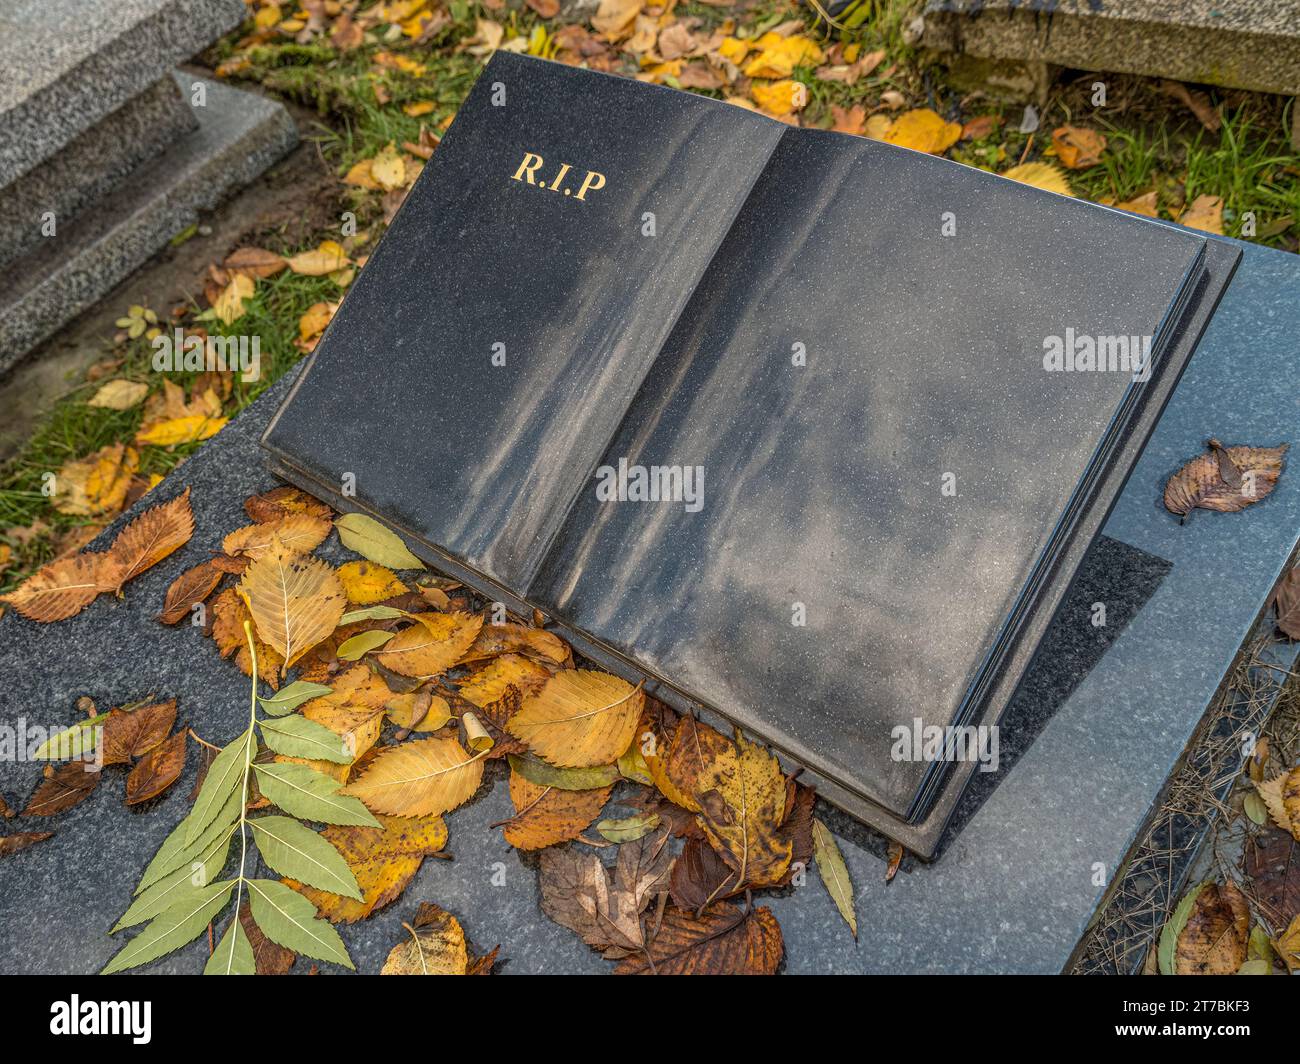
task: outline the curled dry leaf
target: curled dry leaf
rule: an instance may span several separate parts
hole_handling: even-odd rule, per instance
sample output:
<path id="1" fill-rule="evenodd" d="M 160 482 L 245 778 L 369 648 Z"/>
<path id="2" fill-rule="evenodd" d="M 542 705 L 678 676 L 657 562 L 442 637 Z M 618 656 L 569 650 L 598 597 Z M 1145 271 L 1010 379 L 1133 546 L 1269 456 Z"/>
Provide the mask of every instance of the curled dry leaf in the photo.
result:
<path id="1" fill-rule="evenodd" d="M 312 647 L 332 633 L 343 613 L 346 601 L 342 587 L 332 568 L 322 560 L 295 552 L 276 539 L 244 572 L 237 590 L 247 604 L 259 637 L 276 650 L 284 660 L 281 674 Z"/>
<path id="2" fill-rule="evenodd" d="M 53 832 L 19 832 L 0 836 L 0 857 L 12 855 L 36 843 L 52 837 Z"/>
<path id="3" fill-rule="evenodd" d="M 680 908 L 693 911 L 703 909 L 714 901 L 731 896 L 739 889 L 735 873 L 703 838 L 688 838 L 672 869 L 671 892 L 673 902 Z"/>
<path id="4" fill-rule="evenodd" d="M 216 588 L 224 574 L 213 561 L 207 560 L 182 572 L 168 588 L 159 620 L 168 625 L 174 625 L 191 614 L 194 605 L 206 600 Z"/>
<path id="5" fill-rule="evenodd" d="M 513 623 L 498 624 L 484 624 L 470 649 L 462 659 L 462 664 L 494 658 L 503 654 L 514 653 L 556 665 L 572 665 L 572 652 L 565 642 L 556 636 L 544 630 Z"/>
<path id="6" fill-rule="evenodd" d="M 519 850 L 536 850 L 577 838 L 599 815 L 612 791 L 612 785 L 593 790 L 573 791 L 534 784 L 516 771 L 511 771 L 508 789 L 517 814 L 502 825 L 505 840 Z"/>
<path id="7" fill-rule="evenodd" d="M 425 858 L 442 850 L 448 840 L 447 828 L 441 816 L 398 817 L 379 815 L 380 827 L 327 825 L 321 834 L 341 855 L 355 876 L 362 895 L 361 901 L 303 885 L 288 879 L 283 881 L 311 900 L 323 915 L 335 923 L 351 923 L 366 918 L 399 898 L 418 872 Z"/>
<path id="8" fill-rule="evenodd" d="M 116 573 L 116 586 L 110 589 L 118 592 L 124 584 L 168 556 L 189 541 L 194 531 L 194 521 L 189 498 L 191 490 L 187 487 L 183 493 L 165 503 L 147 509 L 126 526 L 117 536 L 108 553 L 120 566 L 120 571 Z"/>
<path id="9" fill-rule="evenodd" d="M 381 975 L 467 975 L 469 966 L 469 955 L 464 931 L 454 916 L 434 904 L 423 904 L 415 921 L 405 927 L 408 937 L 391 950 L 381 970 Z"/>
<path id="10" fill-rule="evenodd" d="M 1234 975 L 1246 959 L 1250 920 L 1249 908 L 1245 898 L 1235 884 L 1228 882 L 1222 885 L 1209 883 L 1197 895 L 1187 920 L 1178 937 L 1175 953 L 1175 969 L 1177 974 L 1214 975 Z"/>
<path id="11" fill-rule="evenodd" d="M 110 711 L 102 726 L 102 763 L 106 765 L 130 763 L 132 759 L 141 757 L 164 741 L 170 733 L 175 722 L 177 707 L 175 699 L 141 706 L 131 710 L 115 708 Z"/>
<path id="12" fill-rule="evenodd" d="M 276 522 L 291 513 L 306 513 L 332 520 L 333 511 L 327 504 L 295 487 L 283 486 L 244 500 L 244 510 L 254 523 Z"/>
<path id="13" fill-rule="evenodd" d="M 667 975 L 775 975 L 783 957 L 783 940 L 778 921 L 768 908 L 760 907 L 748 912 L 730 903 L 717 903 L 698 915 L 671 905 L 666 911 L 663 920 L 646 953 L 630 955 L 614 971 L 620 975 L 662 974 Z"/>
<path id="14" fill-rule="evenodd" d="M 149 749 L 134 766 L 127 778 L 125 803 L 129 805 L 141 803 L 159 795 L 176 781 L 185 765 L 187 732 L 181 730 L 162 743 Z"/>
<path id="15" fill-rule="evenodd" d="M 1274 602 L 1277 618 L 1277 627 L 1290 639 L 1300 639 L 1300 564 L 1288 570 L 1281 579 L 1274 597 Z"/>
<path id="16" fill-rule="evenodd" d="M 289 551 L 306 554 L 316 549 L 327 537 L 333 526 L 327 518 L 307 513 L 288 514 L 269 522 L 252 524 L 235 530 L 223 538 L 222 549 L 227 556 L 241 556 L 256 559 L 266 552 L 276 537 Z"/>
<path id="17" fill-rule="evenodd" d="M 404 743 L 380 752 L 361 776 L 342 791 L 358 798 L 373 811 L 399 816 L 424 816 L 444 813 L 461 805 L 475 793 L 482 779 L 483 759 L 468 754 L 455 737 L 427 739 Z"/>
<path id="18" fill-rule="evenodd" d="M 103 775 L 93 763 L 79 760 L 74 760 L 58 766 L 47 766 L 46 774 L 22 813 L 23 816 L 47 816 L 63 812 L 80 803 L 94 790 Z"/>
<path id="19" fill-rule="evenodd" d="M 437 613 L 418 614 L 413 619 L 414 623 L 394 637 L 377 656 L 379 662 L 386 668 L 405 676 L 436 676 L 457 664 L 475 640 L 483 622 L 483 617 L 460 612 L 451 614 Z"/>
<path id="20" fill-rule="evenodd" d="M 609 764 L 623 754 L 631 743 L 645 703 L 644 692 L 618 677 L 596 670 L 563 670 L 550 678 L 541 690 L 525 698 L 520 710 L 509 722 L 508 729 L 537 755 L 559 767 L 584 767 Z"/>
<path id="21" fill-rule="evenodd" d="M 104 553 L 87 553 L 64 558 L 45 566 L 10 593 L 0 597 L 0 601 L 10 604 L 24 617 L 43 624 L 63 620 L 80 613 L 100 592 L 120 586 L 121 560 Z"/>
<path id="22" fill-rule="evenodd" d="M 1235 446 L 1225 447 L 1212 438 L 1208 444 L 1209 452 L 1191 459 L 1167 481 L 1164 493 L 1164 504 L 1171 513 L 1184 517 L 1197 507 L 1219 512 L 1237 512 L 1269 495 L 1281 474 L 1288 444 L 1272 447 Z"/>

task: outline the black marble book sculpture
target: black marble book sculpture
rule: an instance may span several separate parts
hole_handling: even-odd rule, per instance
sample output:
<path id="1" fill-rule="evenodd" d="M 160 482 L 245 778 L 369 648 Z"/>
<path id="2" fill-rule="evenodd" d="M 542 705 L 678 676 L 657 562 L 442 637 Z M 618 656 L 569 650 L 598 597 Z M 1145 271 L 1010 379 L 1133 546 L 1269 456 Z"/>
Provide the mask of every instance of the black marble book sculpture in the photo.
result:
<path id="1" fill-rule="evenodd" d="M 368 511 L 405 535 L 418 555 L 514 608 L 538 607 L 605 668 L 648 680 L 661 698 L 718 712 L 805 768 L 824 796 L 928 856 L 975 761 L 954 744 L 960 727 L 996 724 L 1236 266 L 1235 248 L 889 144 L 813 129 L 796 129 L 717 100 L 500 52 L 481 76 L 263 439 L 279 473 L 346 510 Z"/>

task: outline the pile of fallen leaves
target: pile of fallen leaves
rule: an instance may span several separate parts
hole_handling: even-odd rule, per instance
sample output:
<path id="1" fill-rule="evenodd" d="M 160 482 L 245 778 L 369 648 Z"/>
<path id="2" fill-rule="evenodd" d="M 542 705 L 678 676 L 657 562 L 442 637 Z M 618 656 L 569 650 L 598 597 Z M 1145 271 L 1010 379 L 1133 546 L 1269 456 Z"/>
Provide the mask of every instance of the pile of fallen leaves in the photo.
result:
<path id="1" fill-rule="evenodd" d="M 831 834 L 813 818 L 813 792 L 784 774 L 772 753 L 739 735 L 730 738 L 690 715 L 681 716 L 616 675 L 579 666 L 566 642 L 540 625 L 544 618 L 511 619 L 494 604 L 483 610 L 459 583 L 430 575 L 397 535 L 364 514 L 336 517 L 325 503 L 287 486 L 245 500 L 250 523 L 227 532 L 212 557 L 176 575 L 161 605 L 160 622 L 203 624 L 219 652 L 250 676 L 255 656 L 260 679 L 276 693 L 262 698 L 266 764 L 306 765 L 366 807 L 379 825 L 329 824 L 321 832 L 356 877 L 355 897 L 285 879 L 334 924 L 360 921 L 399 899 L 424 862 L 448 844 L 446 816 L 472 798 L 504 772 L 515 814 L 493 828 L 520 851 L 538 851 L 543 910 L 617 965 L 615 972 L 776 972 L 784 954 L 780 927 L 770 909 L 753 904 L 752 893 L 798 883 L 814 855 L 831 896 L 856 936 L 856 920 L 847 870 Z M 149 528 L 152 548 L 85 555 L 20 587 L 9 600 L 32 619 L 51 621 L 80 609 L 97 593 L 47 587 L 60 572 L 106 565 L 117 583 L 187 540 L 192 530 L 187 494 L 143 514 L 118 537 L 133 543 Z M 131 775 L 143 779 L 133 802 L 160 792 L 184 762 L 184 732 L 168 740 L 174 701 L 108 713 L 105 747 L 139 759 Z M 385 969 L 444 968 L 448 948 L 466 974 L 473 968 L 456 918 L 428 909 L 408 928 L 411 939 Z M 335 567 L 314 553 L 333 532 L 358 558 Z M 47 778 L 32 805 L 49 804 L 55 784 Z M 249 809 L 275 804 L 263 792 Z M 81 761 L 64 767 L 85 776 Z"/>

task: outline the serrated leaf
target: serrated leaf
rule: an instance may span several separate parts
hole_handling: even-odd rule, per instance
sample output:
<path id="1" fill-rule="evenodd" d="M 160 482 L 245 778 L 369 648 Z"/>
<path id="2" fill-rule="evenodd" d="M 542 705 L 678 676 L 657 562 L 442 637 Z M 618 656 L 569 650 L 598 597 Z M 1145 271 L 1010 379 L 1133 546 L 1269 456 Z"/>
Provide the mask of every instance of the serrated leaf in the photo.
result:
<path id="1" fill-rule="evenodd" d="M 137 895 L 174 870 L 199 858 L 224 832 L 228 832 L 238 819 L 243 800 L 241 788 L 237 787 L 230 791 L 227 801 L 193 842 L 187 842 L 186 838 L 193 812 L 179 823 L 167 837 L 145 870 L 135 891 Z"/>
<path id="2" fill-rule="evenodd" d="M 218 754 L 210 766 L 190 814 L 183 823 L 187 824 L 184 845 L 192 844 L 229 801 L 231 793 L 240 788 L 244 780 L 246 764 L 257 755 L 257 740 L 251 729 L 244 732 Z"/>
<path id="3" fill-rule="evenodd" d="M 440 674 L 459 662 L 474 641 L 483 623 L 483 617 L 462 612 L 449 614 L 431 613 L 413 615 L 414 623 L 396 635 L 377 656 L 378 662 L 386 668 L 405 676 L 432 676 Z"/>
<path id="4" fill-rule="evenodd" d="M 106 553 L 84 553 L 57 560 L 45 566 L 18 586 L 14 591 L 0 597 L 0 602 L 10 604 L 27 619 L 41 623 L 49 623 L 75 616 L 102 592 L 115 589 L 121 582 L 122 562 Z"/>
<path id="5" fill-rule="evenodd" d="M 1208 444 L 1209 451 L 1186 462 L 1167 482 L 1164 493 L 1164 504 L 1170 512 L 1184 518 L 1197 507 L 1219 512 L 1237 512 L 1270 495 L 1283 470 L 1284 457 L 1290 445 L 1284 443 L 1276 447 L 1257 447 L 1244 445 L 1224 446 L 1212 438 Z"/>
<path id="6" fill-rule="evenodd" d="M 391 569 L 425 569 L 424 563 L 409 551 L 404 542 L 398 535 L 367 515 L 352 512 L 336 520 L 335 525 L 344 546 L 370 560 Z"/>
<path id="7" fill-rule="evenodd" d="M 157 959 L 185 945 L 198 936 L 226 902 L 236 882 L 231 880 L 194 889 L 193 893 L 187 894 L 169 909 L 159 915 L 117 953 L 100 973 L 109 974 L 141 965 Z"/>
<path id="8" fill-rule="evenodd" d="M 408 589 L 389 568 L 369 561 L 362 560 L 345 563 L 337 571 L 350 603 L 362 606 L 378 603 L 393 597 L 405 594 Z"/>
<path id="9" fill-rule="evenodd" d="M 329 518 L 307 513 L 291 513 L 272 521 L 252 524 L 237 529 L 223 538 L 222 549 L 226 555 L 256 559 L 270 549 L 273 540 L 277 538 L 292 553 L 308 554 L 316 549 L 327 538 L 332 526 Z"/>
<path id="10" fill-rule="evenodd" d="M 289 715 L 283 717 L 259 721 L 264 742 L 270 749 L 287 756 L 345 764 L 351 763 L 353 756 L 344 739 L 327 727 L 298 715 Z"/>
<path id="11" fill-rule="evenodd" d="M 341 938 L 328 921 L 317 918 L 315 906 L 299 893 L 276 881 L 255 879 L 248 881 L 252 916 L 257 925 L 270 940 L 301 955 L 355 969 Z"/>
<path id="12" fill-rule="evenodd" d="M 386 750 L 376 756 L 364 773 L 345 789 L 345 793 L 360 798 L 370 808 L 378 812 L 401 816 L 423 816 L 444 813 L 461 805 L 473 795 L 482 780 L 483 759 L 468 754 L 454 736 L 407 742 Z"/>
<path id="13" fill-rule="evenodd" d="M 259 636 L 284 658 L 282 674 L 310 649 L 333 632 L 342 616 L 346 600 L 342 587 L 332 568 L 321 559 L 293 552 L 277 539 L 245 571 L 237 588 L 246 602 Z"/>
<path id="14" fill-rule="evenodd" d="M 265 712 L 274 716 L 280 716 L 291 712 L 306 701 L 332 693 L 332 687 L 302 680 L 297 680 L 281 689 L 278 693 L 271 697 L 257 699 Z"/>
<path id="15" fill-rule="evenodd" d="M 466 975 L 469 958 L 464 930 L 453 915 L 432 904 L 423 906 L 415 925 L 406 927 L 408 937 L 391 950 L 381 970 L 381 975 Z"/>
<path id="16" fill-rule="evenodd" d="M 322 836 L 289 817 L 267 816 L 250 820 L 261 856 L 270 868 L 281 875 L 319 889 L 360 900 L 362 896 L 355 876 L 340 853 Z"/>
<path id="17" fill-rule="evenodd" d="M 256 975 L 256 966 L 252 948 L 237 913 L 231 920 L 229 926 L 210 957 L 204 969 L 204 975 Z"/>
<path id="18" fill-rule="evenodd" d="M 813 827 L 814 854 L 822 880 L 841 915 L 850 928 L 856 941 L 857 927 L 853 888 L 842 854 L 832 834 L 821 821 L 814 819 Z"/>
<path id="19" fill-rule="evenodd" d="M 116 537 L 108 553 L 120 566 L 115 585 L 107 590 L 119 591 L 124 584 L 183 546 L 194 534 L 194 521 L 189 499 L 190 491 L 188 486 L 183 493 L 169 501 L 144 511 L 123 529 Z"/>
<path id="20" fill-rule="evenodd" d="M 588 670 L 562 670 L 550 678 L 541 690 L 528 696 L 507 725 L 508 730 L 539 756 L 558 767 L 588 767 L 614 763 L 632 742 L 646 699 L 642 690 L 611 674 Z"/>
<path id="21" fill-rule="evenodd" d="M 45 741 L 30 755 L 32 760 L 62 760 L 83 759 L 96 749 L 99 733 L 97 727 L 103 724 L 109 716 L 109 711 L 81 721 L 59 732 Z"/>
<path id="22" fill-rule="evenodd" d="M 509 844 L 520 850 L 536 850 L 578 837 L 599 815 L 612 791 L 612 785 L 593 790 L 569 791 L 535 784 L 513 771 L 509 781 L 509 792 L 516 814 L 502 824 L 504 837 Z"/>
<path id="23" fill-rule="evenodd" d="M 344 641 L 337 649 L 335 656 L 340 660 L 353 661 L 358 660 L 368 652 L 384 645 L 394 638 L 397 633 L 377 629 L 361 632 Z"/>
<path id="24" fill-rule="evenodd" d="M 212 883 L 223 868 L 229 856 L 235 828 L 230 824 L 224 831 L 205 843 L 192 861 L 186 861 L 139 893 L 109 933 L 144 922 L 171 908 L 189 891 Z"/>
<path id="25" fill-rule="evenodd" d="M 361 801 L 354 797 L 339 793 L 339 782 L 304 765 L 287 763 L 254 764 L 259 787 L 263 795 L 284 811 L 298 818 L 326 823 L 378 826 L 377 822 Z"/>

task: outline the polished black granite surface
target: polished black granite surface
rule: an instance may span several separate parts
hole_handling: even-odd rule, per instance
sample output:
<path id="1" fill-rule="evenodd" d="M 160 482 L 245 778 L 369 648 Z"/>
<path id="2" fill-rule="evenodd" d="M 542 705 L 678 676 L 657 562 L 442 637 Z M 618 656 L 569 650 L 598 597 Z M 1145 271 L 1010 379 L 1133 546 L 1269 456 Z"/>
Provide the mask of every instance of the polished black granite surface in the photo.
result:
<path id="1" fill-rule="evenodd" d="M 932 851 L 957 794 L 941 794 L 944 764 L 891 757 L 896 725 L 996 722 L 1235 267 L 1235 249 L 1060 197 L 908 150 L 817 130 L 793 130 L 711 100 L 501 53 L 489 65 L 265 438 L 278 470 L 345 507 L 377 514 L 489 593 L 537 605 L 587 637 L 591 647 L 749 728 L 832 785 L 822 791 L 923 854 Z M 1111 370 L 1048 366 L 1054 344 L 1080 351 L 1119 337 L 1134 350 L 1150 337 L 1152 374 L 1138 383 L 1124 363 Z M 604 490 L 626 491 L 640 469 L 674 476 L 669 500 L 612 502 Z"/>

